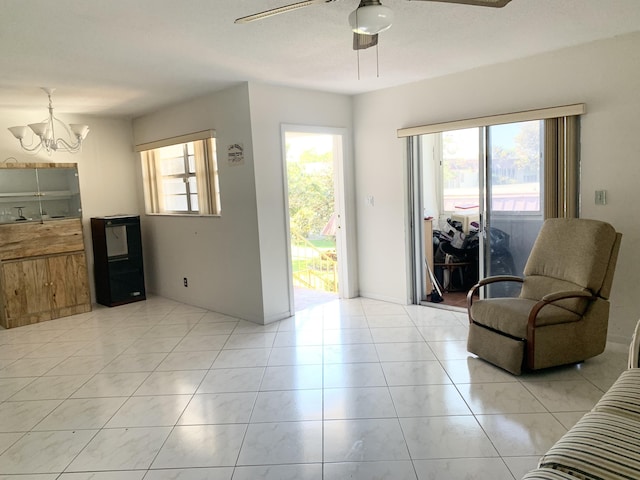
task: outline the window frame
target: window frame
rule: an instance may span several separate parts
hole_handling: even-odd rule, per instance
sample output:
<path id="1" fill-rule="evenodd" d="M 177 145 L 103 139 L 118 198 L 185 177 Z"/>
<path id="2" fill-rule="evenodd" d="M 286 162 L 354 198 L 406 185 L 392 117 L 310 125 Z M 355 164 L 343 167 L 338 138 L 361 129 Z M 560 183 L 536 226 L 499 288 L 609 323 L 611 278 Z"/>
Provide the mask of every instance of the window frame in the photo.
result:
<path id="1" fill-rule="evenodd" d="M 147 215 L 200 217 L 221 216 L 219 180 L 215 141 L 215 132 L 210 130 L 190 134 L 138 145 L 135 150 L 140 154 L 143 177 L 143 185 L 145 193 L 145 211 Z M 161 160 L 158 151 L 163 148 L 182 146 L 182 152 L 183 172 L 162 175 Z M 185 184 L 185 193 L 175 194 L 167 194 L 163 192 L 163 180 L 170 178 L 182 179 Z M 166 198 L 186 195 L 187 210 L 173 210 L 165 207 Z M 192 193 L 189 183 L 190 178 L 196 178 L 196 190 L 198 209 L 194 211 Z M 190 159 L 190 147 L 193 152 L 194 173 L 191 172 Z"/>

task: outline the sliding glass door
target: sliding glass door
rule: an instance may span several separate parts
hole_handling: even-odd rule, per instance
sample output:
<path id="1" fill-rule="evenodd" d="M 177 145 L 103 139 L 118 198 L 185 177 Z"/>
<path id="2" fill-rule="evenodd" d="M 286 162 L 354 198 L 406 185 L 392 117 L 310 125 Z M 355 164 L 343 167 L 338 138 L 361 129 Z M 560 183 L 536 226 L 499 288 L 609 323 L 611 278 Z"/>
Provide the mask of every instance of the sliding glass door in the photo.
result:
<path id="1" fill-rule="evenodd" d="M 543 174 L 544 164 L 542 142 L 544 135 L 544 122 L 540 121 L 525 122 L 497 125 L 484 128 L 484 184 L 482 200 L 484 204 L 481 214 L 483 221 L 482 243 L 483 253 L 483 261 L 480 267 L 483 276 L 508 275 L 522 276 L 524 266 L 542 224 L 544 215 Z M 487 296 L 492 297 L 515 296 L 519 293 L 519 283 L 502 282 L 487 288 Z"/>
<path id="2" fill-rule="evenodd" d="M 522 276 L 526 261 L 545 217 L 545 152 L 553 151 L 545 147 L 545 121 L 536 120 L 441 132 L 420 137 L 419 162 L 415 171 L 420 172 L 422 184 L 416 190 L 421 192 L 420 202 L 413 207 L 432 220 L 424 223 L 420 237 L 414 245 L 433 243 L 432 252 L 426 247 L 415 265 L 429 265 L 442 291 L 444 305 L 461 306 L 461 296 L 480 278 L 498 275 Z M 518 296 L 520 284 L 511 281 L 489 286 L 482 294 L 488 297 Z M 433 287 L 427 271 L 422 276 L 421 301 L 432 301 Z"/>
<path id="3" fill-rule="evenodd" d="M 478 279 L 496 275 L 522 276 L 530 251 L 545 218 L 578 216 L 579 128 L 579 115 L 585 113 L 584 104 L 566 106 L 400 129 L 397 135 L 408 138 L 410 210 L 413 233 L 411 257 L 414 282 L 414 303 L 440 302 L 429 279 L 434 277 L 444 293 L 444 304 L 462 306 L 467 302 L 458 299 L 448 303 L 446 298 L 463 295 Z M 508 283 L 488 290 L 482 294 L 491 297 L 518 295 L 519 283 Z"/>

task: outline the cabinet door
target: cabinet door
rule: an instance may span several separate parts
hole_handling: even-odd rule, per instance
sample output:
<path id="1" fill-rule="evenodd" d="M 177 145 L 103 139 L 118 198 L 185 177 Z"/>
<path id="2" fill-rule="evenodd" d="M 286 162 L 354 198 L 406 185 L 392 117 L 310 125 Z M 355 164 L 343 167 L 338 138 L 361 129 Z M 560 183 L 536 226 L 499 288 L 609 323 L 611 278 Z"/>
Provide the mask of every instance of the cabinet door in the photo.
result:
<path id="1" fill-rule="evenodd" d="M 8 166 L 9 164 L 2 164 L 3 166 L 0 172 L 0 190 L 2 194 L 0 197 L 0 223 L 12 223 L 21 216 L 25 219 L 40 219 L 40 211 L 39 198 L 37 194 L 38 189 L 35 169 L 29 168 L 12 168 Z"/>
<path id="2" fill-rule="evenodd" d="M 81 212 L 79 185 L 77 167 L 62 167 L 58 166 L 55 168 L 38 168 L 37 171 L 40 199 L 42 211 L 43 220 L 61 218 L 80 218 Z"/>
<path id="3" fill-rule="evenodd" d="M 49 274 L 49 280 L 51 295 L 51 307 L 54 311 L 65 308 L 90 303 L 90 296 L 87 275 L 87 269 L 85 253 L 75 253 L 75 254 L 52 256 L 47 259 Z"/>
<path id="4" fill-rule="evenodd" d="M 3 294 L 5 301 L 5 310 L 8 319 L 14 319 L 50 310 L 50 297 L 47 264 L 44 259 L 35 259 L 2 263 L 2 270 L 3 279 L 2 284 Z"/>

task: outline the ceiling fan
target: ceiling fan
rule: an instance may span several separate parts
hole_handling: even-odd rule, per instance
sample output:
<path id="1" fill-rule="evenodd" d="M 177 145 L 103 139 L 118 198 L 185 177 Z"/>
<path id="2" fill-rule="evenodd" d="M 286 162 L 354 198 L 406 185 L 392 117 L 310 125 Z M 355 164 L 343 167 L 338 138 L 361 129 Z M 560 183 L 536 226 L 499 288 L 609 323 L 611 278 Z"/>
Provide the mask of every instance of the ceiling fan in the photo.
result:
<path id="1" fill-rule="evenodd" d="M 349 22 L 354 33 L 353 42 L 353 50 L 362 50 L 378 44 L 378 34 L 390 28 L 393 21 L 393 12 L 389 7 L 383 6 L 379 0 L 360 0 L 358 7 L 349 16 Z M 306 0 L 275 8 L 236 19 L 234 23 L 241 24 L 264 19 L 276 15 L 318 4 L 331 3 L 339 0 Z M 512 0 L 421 0 L 450 3 L 499 8 L 503 7 Z"/>

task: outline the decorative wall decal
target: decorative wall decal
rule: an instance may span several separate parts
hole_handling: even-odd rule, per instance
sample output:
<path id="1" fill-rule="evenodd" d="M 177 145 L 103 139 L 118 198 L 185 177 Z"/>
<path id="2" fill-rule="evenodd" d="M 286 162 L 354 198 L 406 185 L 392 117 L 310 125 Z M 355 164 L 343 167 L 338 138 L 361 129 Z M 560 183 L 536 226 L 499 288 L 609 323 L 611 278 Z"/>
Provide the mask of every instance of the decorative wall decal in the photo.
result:
<path id="1" fill-rule="evenodd" d="M 243 144 L 239 143 L 235 144 L 229 145 L 227 149 L 228 153 L 228 165 L 231 166 L 244 165 L 244 149 Z"/>

